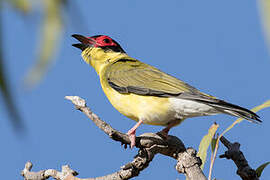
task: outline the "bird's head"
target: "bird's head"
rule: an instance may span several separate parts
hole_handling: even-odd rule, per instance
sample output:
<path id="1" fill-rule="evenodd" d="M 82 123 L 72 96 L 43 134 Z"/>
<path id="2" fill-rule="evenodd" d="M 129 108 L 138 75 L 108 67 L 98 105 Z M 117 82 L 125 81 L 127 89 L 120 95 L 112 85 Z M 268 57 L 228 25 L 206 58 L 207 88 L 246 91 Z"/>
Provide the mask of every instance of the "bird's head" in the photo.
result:
<path id="1" fill-rule="evenodd" d="M 125 52 L 117 42 L 108 36 L 104 35 L 98 35 L 90 37 L 86 37 L 81 35 L 75 34 L 71 35 L 73 37 L 79 41 L 80 41 L 80 43 L 74 44 L 71 45 L 82 50 L 82 56 L 85 61 L 90 64 L 98 71 L 100 71 L 96 68 L 100 68 L 100 66 L 105 64 L 107 61 L 112 60 L 116 58 L 125 54 Z"/>

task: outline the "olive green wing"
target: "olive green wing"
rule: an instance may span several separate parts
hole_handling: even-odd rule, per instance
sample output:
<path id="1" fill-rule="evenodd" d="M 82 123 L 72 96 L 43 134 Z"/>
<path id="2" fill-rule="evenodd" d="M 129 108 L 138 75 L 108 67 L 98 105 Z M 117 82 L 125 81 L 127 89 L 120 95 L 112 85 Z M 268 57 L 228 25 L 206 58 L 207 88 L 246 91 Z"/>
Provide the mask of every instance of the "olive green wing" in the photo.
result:
<path id="1" fill-rule="evenodd" d="M 140 95 L 152 96 L 165 97 L 175 97 L 181 99 L 191 100 L 214 107 L 217 111 L 235 116 L 244 118 L 252 122 L 261 122 L 259 116 L 249 110 L 233 104 L 218 99 L 212 96 L 203 93 L 199 91 L 193 87 L 182 81 L 159 70 L 151 66 L 138 61 L 133 59 L 120 59 L 109 66 L 109 67 L 105 73 L 108 82 L 111 87 L 120 93 L 132 93 Z"/>
<path id="2" fill-rule="evenodd" d="M 141 95 L 158 96 L 166 97 L 171 96 L 177 96 L 184 92 L 188 92 L 192 94 L 202 94 L 198 90 L 191 86 L 178 79 L 167 74 L 149 65 L 143 63 L 139 61 L 132 59 L 121 59 L 112 64 L 107 70 L 105 75 L 110 86 L 114 89 L 121 93 L 132 93 Z"/>

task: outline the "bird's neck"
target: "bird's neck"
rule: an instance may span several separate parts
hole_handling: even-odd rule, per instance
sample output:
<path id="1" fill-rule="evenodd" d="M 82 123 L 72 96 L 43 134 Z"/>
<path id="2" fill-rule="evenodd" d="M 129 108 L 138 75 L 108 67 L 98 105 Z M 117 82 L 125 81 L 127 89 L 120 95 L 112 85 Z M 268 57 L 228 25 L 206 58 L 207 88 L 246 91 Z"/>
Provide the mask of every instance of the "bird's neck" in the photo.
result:
<path id="1" fill-rule="evenodd" d="M 95 69 L 98 75 L 99 75 L 106 66 L 120 59 L 130 57 L 125 53 L 109 51 L 106 51 L 106 53 L 103 49 L 99 48 L 91 48 L 93 49 L 86 50 L 82 52 L 82 55 L 83 59 Z"/>

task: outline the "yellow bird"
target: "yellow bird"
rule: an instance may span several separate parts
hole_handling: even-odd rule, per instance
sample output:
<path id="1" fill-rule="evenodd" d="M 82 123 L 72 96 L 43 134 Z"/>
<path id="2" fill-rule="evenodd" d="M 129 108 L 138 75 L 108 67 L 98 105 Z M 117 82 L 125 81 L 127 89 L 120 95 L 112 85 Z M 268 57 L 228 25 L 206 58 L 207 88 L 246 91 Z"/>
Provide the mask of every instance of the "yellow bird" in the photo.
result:
<path id="1" fill-rule="evenodd" d="M 166 136 L 171 128 L 181 123 L 184 119 L 192 117 L 212 115 L 222 113 L 227 114 L 246 119 L 252 122 L 261 122 L 259 116 L 249 110 L 236 105 L 225 102 L 214 97 L 201 92 L 188 84 L 153 67 L 129 56 L 116 41 L 109 37 L 104 35 L 100 35 L 89 37 L 76 34 L 71 36 L 75 38 L 81 43 L 72 45 L 82 50 L 82 58 L 95 69 L 100 78 L 100 82 L 103 90 L 111 103 L 119 112 L 133 120 L 137 121 L 137 124 L 128 131 L 128 133 L 131 143 L 131 148 L 135 146 L 135 136 L 136 130 L 141 124 L 145 124 L 166 126 L 161 132 Z"/>

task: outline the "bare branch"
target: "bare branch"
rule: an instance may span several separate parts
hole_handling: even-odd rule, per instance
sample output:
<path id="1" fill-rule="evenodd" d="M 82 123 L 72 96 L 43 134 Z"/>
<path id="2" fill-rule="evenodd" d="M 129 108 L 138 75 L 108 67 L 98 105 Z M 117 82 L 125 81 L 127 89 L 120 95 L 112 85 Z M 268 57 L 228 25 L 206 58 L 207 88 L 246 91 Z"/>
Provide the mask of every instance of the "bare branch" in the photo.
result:
<path id="1" fill-rule="evenodd" d="M 168 138 L 165 138 L 158 134 L 152 133 L 145 133 L 136 138 L 136 145 L 139 149 L 138 154 L 134 157 L 133 161 L 126 164 L 118 171 L 114 173 L 101 177 L 82 179 L 75 177 L 76 173 L 67 166 L 69 170 L 64 171 L 62 167 L 62 173 L 55 170 L 47 170 L 36 172 L 30 172 L 31 168 L 26 164 L 27 167 L 22 171 L 22 174 L 25 178 L 25 180 L 43 180 L 49 177 L 52 177 L 58 180 L 118 180 L 129 179 L 133 177 L 138 176 L 141 171 L 148 167 L 149 164 L 157 153 L 162 154 L 173 158 L 177 160 L 176 170 L 180 173 L 185 174 L 189 180 L 207 180 L 200 168 L 201 162 L 200 158 L 196 157 L 196 151 L 191 148 L 186 149 L 184 145 L 180 139 L 174 136 L 168 136 Z M 71 100 L 77 109 L 83 112 L 88 117 L 102 130 L 114 140 L 126 145 L 130 144 L 130 141 L 127 135 L 120 132 L 112 128 L 110 125 L 103 121 L 86 106 L 85 100 L 84 100 L 77 96 L 66 96 L 66 99 Z"/>
<path id="2" fill-rule="evenodd" d="M 129 141 L 128 135 L 122 133 L 112 128 L 110 125 L 103 121 L 94 113 L 86 106 L 86 104 L 85 100 L 77 96 L 66 96 L 65 98 L 72 101 L 76 108 L 77 109 L 81 111 L 89 118 L 94 122 L 96 126 L 97 126 L 107 134 L 111 138 L 114 140 L 119 141 L 124 144 L 130 144 L 130 139 Z M 137 143 L 136 144 L 137 146 Z"/>
<path id="3" fill-rule="evenodd" d="M 198 157 L 196 157 L 197 152 L 193 149 L 192 148 L 188 148 L 185 152 L 182 152 L 178 154 L 178 162 L 176 166 L 177 171 L 180 173 L 184 173 L 189 180 L 193 179 L 196 180 L 205 180 L 207 179 L 203 173 L 200 167 L 200 166 L 202 163 L 200 158 Z"/>
<path id="4" fill-rule="evenodd" d="M 24 180 L 45 180 L 51 177 L 57 180 L 68 180 L 67 177 L 75 176 L 79 174 L 75 171 L 70 169 L 68 165 L 62 166 L 62 172 L 58 172 L 57 170 L 52 169 L 44 170 L 37 172 L 31 172 L 32 166 L 33 166 L 31 162 L 27 162 L 25 165 L 25 168 L 21 171 L 21 175 L 26 179 Z"/>
<path id="5" fill-rule="evenodd" d="M 221 158 L 225 158 L 233 160 L 237 167 L 237 174 L 244 180 L 256 180 L 260 179 L 257 177 L 256 171 L 249 166 L 247 160 L 246 160 L 244 155 L 240 150 L 240 145 L 238 142 L 232 143 L 227 140 L 223 135 L 220 139 L 220 140 L 228 149 L 229 150 L 225 152 L 225 154 L 218 156 Z"/>

